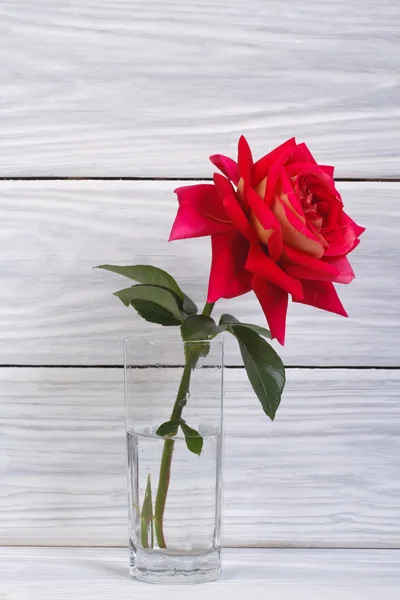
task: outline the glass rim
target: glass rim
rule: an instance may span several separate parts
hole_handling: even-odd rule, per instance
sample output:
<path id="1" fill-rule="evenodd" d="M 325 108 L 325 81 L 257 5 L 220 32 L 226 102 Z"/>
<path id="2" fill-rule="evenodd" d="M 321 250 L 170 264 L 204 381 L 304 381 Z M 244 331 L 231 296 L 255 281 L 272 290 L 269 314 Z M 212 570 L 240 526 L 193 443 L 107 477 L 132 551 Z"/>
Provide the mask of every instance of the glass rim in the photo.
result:
<path id="1" fill-rule="evenodd" d="M 202 344 L 206 343 L 213 344 L 217 344 L 224 345 L 224 331 L 221 336 L 220 334 L 218 338 L 208 339 L 194 340 L 192 341 L 188 340 L 186 341 L 181 339 L 177 340 L 167 340 L 160 338 L 155 340 L 144 337 L 139 336 L 139 337 L 133 335 L 122 338 L 123 345 L 125 346 L 133 342 L 138 342 L 145 343 L 149 345 L 177 345 L 181 346 L 182 345 L 186 346 L 188 344 Z"/>

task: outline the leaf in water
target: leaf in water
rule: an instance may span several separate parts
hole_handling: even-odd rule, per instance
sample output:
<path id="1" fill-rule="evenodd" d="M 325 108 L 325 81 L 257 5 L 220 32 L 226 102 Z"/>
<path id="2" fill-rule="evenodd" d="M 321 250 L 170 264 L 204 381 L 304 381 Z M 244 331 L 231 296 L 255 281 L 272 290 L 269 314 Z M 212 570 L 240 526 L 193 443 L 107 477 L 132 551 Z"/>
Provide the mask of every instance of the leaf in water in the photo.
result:
<path id="1" fill-rule="evenodd" d="M 241 325 L 231 325 L 230 330 L 239 342 L 240 350 L 249 380 L 255 392 L 261 403 L 265 413 L 273 420 L 280 403 L 285 383 L 285 368 L 280 358 L 273 348 L 256 332 L 240 324 Z"/>
<path id="2" fill-rule="evenodd" d="M 156 431 L 156 435 L 163 437 L 171 435 L 176 435 L 180 422 L 178 418 L 177 420 L 168 421 L 161 424 Z"/>
<path id="3" fill-rule="evenodd" d="M 184 434 L 187 447 L 190 451 L 197 455 L 200 455 L 203 447 L 203 439 L 199 432 L 192 428 L 188 426 L 184 419 L 180 418 L 180 424 L 181 428 Z"/>
<path id="4" fill-rule="evenodd" d="M 148 532 L 150 526 L 150 533 L 151 537 L 150 546 L 152 549 L 154 546 L 154 530 L 153 515 L 152 498 L 151 483 L 150 472 L 148 475 L 145 495 L 142 507 L 141 517 L 141 543 L 143 548 L 149 548 Z"/>

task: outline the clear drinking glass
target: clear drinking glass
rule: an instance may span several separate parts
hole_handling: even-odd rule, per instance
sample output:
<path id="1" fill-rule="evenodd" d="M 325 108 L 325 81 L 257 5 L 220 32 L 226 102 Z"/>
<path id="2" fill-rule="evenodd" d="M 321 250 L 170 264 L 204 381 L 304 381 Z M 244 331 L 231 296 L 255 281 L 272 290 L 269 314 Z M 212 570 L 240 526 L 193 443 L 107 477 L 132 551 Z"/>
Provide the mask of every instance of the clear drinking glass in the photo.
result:
<path id="1" fill-rule="evenodd" d="M 128 459 L 130 574 L 138 579 L 154 583 L 195 583 L 217 579 L 220 574 L 222 430 L 223 374 L 223 339 L 185 343 L 179 342 L 147 341 L 130 338 L 124 342 L 126 415 Z M 163 438 L 155 432 L 166 421 L 169 432 Z"/>

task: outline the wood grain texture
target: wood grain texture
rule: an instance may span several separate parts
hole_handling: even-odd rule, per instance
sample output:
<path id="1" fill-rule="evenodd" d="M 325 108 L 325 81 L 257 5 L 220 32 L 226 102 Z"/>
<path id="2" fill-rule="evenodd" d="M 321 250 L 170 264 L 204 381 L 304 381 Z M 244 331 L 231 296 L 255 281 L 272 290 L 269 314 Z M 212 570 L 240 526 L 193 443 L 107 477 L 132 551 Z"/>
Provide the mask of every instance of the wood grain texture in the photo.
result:
<path id="1" fill-rule="evenodd" d="M 146 323 L 111 294 L 126 286 L 128 279 L 91 268 L 105 262 L 117 264 L 153 263 L 170 271 L 201 306 L 205 299 L 210 261 L 210 242 L 207 238 L 170 243 L 166 241 L 176 210 L 176 201 L 172 182 L 33 182 L 3 181 L 0 185 L 0 207 L 2 218 L 2 234 L 0 238 L 0 272 L 2 283 L 0 291 L 0 364 L 73 364 L 122 364 L 121 339 L 128 335 L 144 336 L 167 335 L 174 339 L 178 336 L 177 328 L 164 328 Z M 367 228 L 360 246 L 351 256 L 357 279 L 349 286 L 338 286 L 341 298 L 350 315 L 347 319 L 308 307 L 292 304 L 289 309 L 287 344 L 284 349 L 278 348 L 288 365 L 399 366 L 400 324 L 398 305 L 400 290 L 398 227 L 400 216 L 400 183 L 340 183 L 340 188 L 349 214 Z M 265 319 L 253 293 L 239 298 L 218 303 L 215 313 L 229 312 L 248 322 L 263 323 Z M 230 340 L 227 350 L 227 363 L 240 361 L 235 344 Z M 173 362 L 177 357 L 167 356 L 165 362 Z"/>
<path id="2" fill-rule="evenodd" d="M 264 416 L 242 369 L 227 369 L 225 380 L 225 457 L 224 542 L 225 546 L 356 547 L 400 547 L 400 439 L 398 434 L 400 373 L 396 371 L 372 370 L 289 370 L 287 389 L 276 421 L 272 423 Z M 1 369 L 0 412 L 0 545 L 51 545 L 126 546 L 127 538 L 123 373 L 121 369 L 17 369 Z M 149 381 L 170 377 L 169 372 L 149 369 Z"/>
<path id="3" fill-rule="evenodd" d="M 194 600 L 214 600 L 227 597 L 233 600 L 245 600 L 251 595 L 258 597 L 270 597 L 276 600 L 378 600 L 397 600 L 400 583 L 399 568 L 400 550 L 313 550 L 305 549 L 291 550 L 229 549 L 224 552 L 222 578 L 217 582 L 191 587 L 190 596 Z M 0 598 L 7 600 L 52 600 L 56 598 L 62 600 L 115 600 L 130 600 L 134 597 L 156 600 L 160 597 L 160 587 L 129 580 L 128 574 L 128 554 L 126 549 L 62 548 L 0 548 L 0 571 L 2 576 Z M 186 586 L 162 586 L 162 595 L 164 599 L 185 600 L 188 594 Z"/>
<path id="4" fill-rule="evenodd" d="M 250 0 L 245 4 L 239 0 L 216 3 L 205 0 L 191 4 L 181 0 L 164 3 L 158 0 L 118 1 L 72 0 L 67 4 L 54 0 L 1 1 L 0 50 L 2 56 L 0 104 L 1 150 L 0 173 L 4 176 L 206 176 L 211 172 L 206 158 L 213 153 L 233 153 L 239 133 L 245 133 L 258 154 L 292 136 L 307 140 L 320 162 L 337 164 L 340 177 L 400 177 L 400 87 L 398 73 L 400 68 L 399 7 L 393 0 L 364 0 L 320 2 Z"/>

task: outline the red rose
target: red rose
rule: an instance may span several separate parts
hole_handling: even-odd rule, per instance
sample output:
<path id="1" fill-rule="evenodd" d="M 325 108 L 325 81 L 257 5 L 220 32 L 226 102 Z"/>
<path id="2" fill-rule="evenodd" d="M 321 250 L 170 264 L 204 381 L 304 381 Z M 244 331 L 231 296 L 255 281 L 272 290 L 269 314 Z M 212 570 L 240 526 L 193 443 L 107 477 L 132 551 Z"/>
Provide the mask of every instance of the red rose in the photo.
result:
<path id="1" fill-rule="evenodd" d="M 254 290 L 265 314 L 273 337 L 284 344 L 288 293 L 293 300 L 342 315 L 347 316 L 332 283 L 350 283 L 355 277 L 346 255 L 355 248 L 364 229 L 355 224 L 344 211 L 341 197 L 335 187 L 332 167 L 318 165 L 305 144 L 296 144 L 294 137 L 254 163 L 247 140 L 242 135 L 238 147 L 238 162 L 221 155 L 210 156 L 210 160 L 224 175 L 214 174 L 214 184 L 204 184 L 181 187 L 176 190 L 179 207 L 169 240 L 212 235 L 212 261 L 207 302 L 214 302 L 221 298 L 232 298 Z"/>

